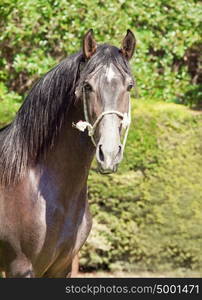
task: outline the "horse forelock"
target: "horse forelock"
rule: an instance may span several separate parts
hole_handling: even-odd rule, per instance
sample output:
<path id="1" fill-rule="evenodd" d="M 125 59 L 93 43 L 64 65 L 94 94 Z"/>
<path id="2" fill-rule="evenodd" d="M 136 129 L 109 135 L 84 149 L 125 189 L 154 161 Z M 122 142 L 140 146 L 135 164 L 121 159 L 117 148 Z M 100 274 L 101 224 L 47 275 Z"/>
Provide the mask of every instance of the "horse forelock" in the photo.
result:
<path id="1" fill-rule="evenodd" d="M 100 71 L 101 71 L 100 74 L 104 74 L 102 73 L 107 71 L 106 70 L 110 68 L 110 65 L 113 65 L 123 77 L 127 74 L 131 76 L 131 72 L 130 67 L 127 60 L 124 58 L 120 51 L 117 47 L 106 44 L 101 44 L 103 45 L 98 45 L 96 53 L 92 56 L 92 57 L 86 64 L 81 73 L 81 76 L 80 81 L 83 81 L 87 78 L 89 78 Z"/>

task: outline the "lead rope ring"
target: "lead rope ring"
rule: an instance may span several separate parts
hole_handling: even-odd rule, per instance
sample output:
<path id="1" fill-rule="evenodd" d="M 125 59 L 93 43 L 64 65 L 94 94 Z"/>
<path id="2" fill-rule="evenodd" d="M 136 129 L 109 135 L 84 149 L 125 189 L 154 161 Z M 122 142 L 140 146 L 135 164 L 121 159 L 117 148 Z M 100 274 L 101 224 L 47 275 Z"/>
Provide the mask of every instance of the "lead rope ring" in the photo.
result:
<path id="1" fill-rule="evenodd" d="M 131 107 L 130 98 L 129 101 L 129 108 L 128 113 L 122 113 L 118 111 L 114 110 L 109 110 L 104 112 L 100 114 L 93 125 L 90 124 L 89 120 L 87 107 L 87 103 L 84 90 L 83 88 L 83 101 L 84 113 L 85 121 L 81 121 L 81 120 L 76 123 L 72 123 L 72 126 L 79 130 L 80 131 L 84 132 L 87 128 L 88 132 L 88 136 L 92 139 L 91 140 L 95 147 L 97 147 L 97 145 L 94 138 L 94 134 L 97 127 L 97 126 L 103 117 L 108 114 L 115 114 L 122 118 L 121 124 L 125 130 L 125 132 L 122 147 L 124 152 L 124 150 L 125 146 L 131 121 Z"/>

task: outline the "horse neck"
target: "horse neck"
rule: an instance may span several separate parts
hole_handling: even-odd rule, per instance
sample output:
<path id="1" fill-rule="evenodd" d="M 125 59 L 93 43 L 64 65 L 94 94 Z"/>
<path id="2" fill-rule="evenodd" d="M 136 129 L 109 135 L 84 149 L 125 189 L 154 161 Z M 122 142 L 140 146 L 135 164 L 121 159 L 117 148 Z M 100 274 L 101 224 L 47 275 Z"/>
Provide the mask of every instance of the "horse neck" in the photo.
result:
<path id="1" fill-rule="evenodd" d="M 67 121 L 63 125 L 53 148 L 48 152 L 46 156 L 41 163 L 43 166 L 43 168 L 47 168 L 60 183 L 67 184 L 68 179 L 71 178 L 71 182 L 78 188 L 78 185 L 83 185 L 86 183 L 91 163 L 94 155 L 95 149 L 88 135 L 75 129 L 72 125 L 73 121 L 75 123 L 80 120 L 83 120 L 83 114 L 81 110 L 73 106 L 70 110 L 67 117 Z"/>

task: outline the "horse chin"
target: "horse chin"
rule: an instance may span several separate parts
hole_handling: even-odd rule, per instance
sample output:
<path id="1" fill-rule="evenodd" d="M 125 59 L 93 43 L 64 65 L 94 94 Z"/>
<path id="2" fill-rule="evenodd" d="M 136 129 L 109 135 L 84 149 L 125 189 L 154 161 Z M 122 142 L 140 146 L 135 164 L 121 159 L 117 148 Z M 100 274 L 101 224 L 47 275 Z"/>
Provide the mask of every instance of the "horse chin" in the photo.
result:
<path id="1" fill-rule="evenodd" d="M 116 165 L 111 168 L 105 169 L 98 163 L 98 172 L 103 175 L 112 174 L 112 173 L 116 173 L 118 168 L 118 165 Z"/>

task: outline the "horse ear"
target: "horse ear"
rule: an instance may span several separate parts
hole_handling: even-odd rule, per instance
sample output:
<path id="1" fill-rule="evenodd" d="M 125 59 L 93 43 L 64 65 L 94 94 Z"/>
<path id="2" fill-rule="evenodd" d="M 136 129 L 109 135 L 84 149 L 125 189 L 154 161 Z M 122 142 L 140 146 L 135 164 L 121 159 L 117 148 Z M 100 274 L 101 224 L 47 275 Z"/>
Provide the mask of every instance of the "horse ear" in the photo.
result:
<path id="1" fill-rule="evenodd" d="M 96 52 L 97 46 L 96 42 L 94 38 L 93 31 L 91 28 L 85 35 L 83 41 L 83 53 L 85 57 L 86 58 L 88 59 L 92 57 L 95 52 Z"/>
<path id="2" fill-rule="evenodd" d="M 120 50 L 124 57 L 128 60 L 130 60 L 132 57 L 134 53 L 136 43 L 136 39 L 132 31 L 128 29 L 127 32 L 127 33 L 125 37 L 122 42 L 122 48 Z"/>

